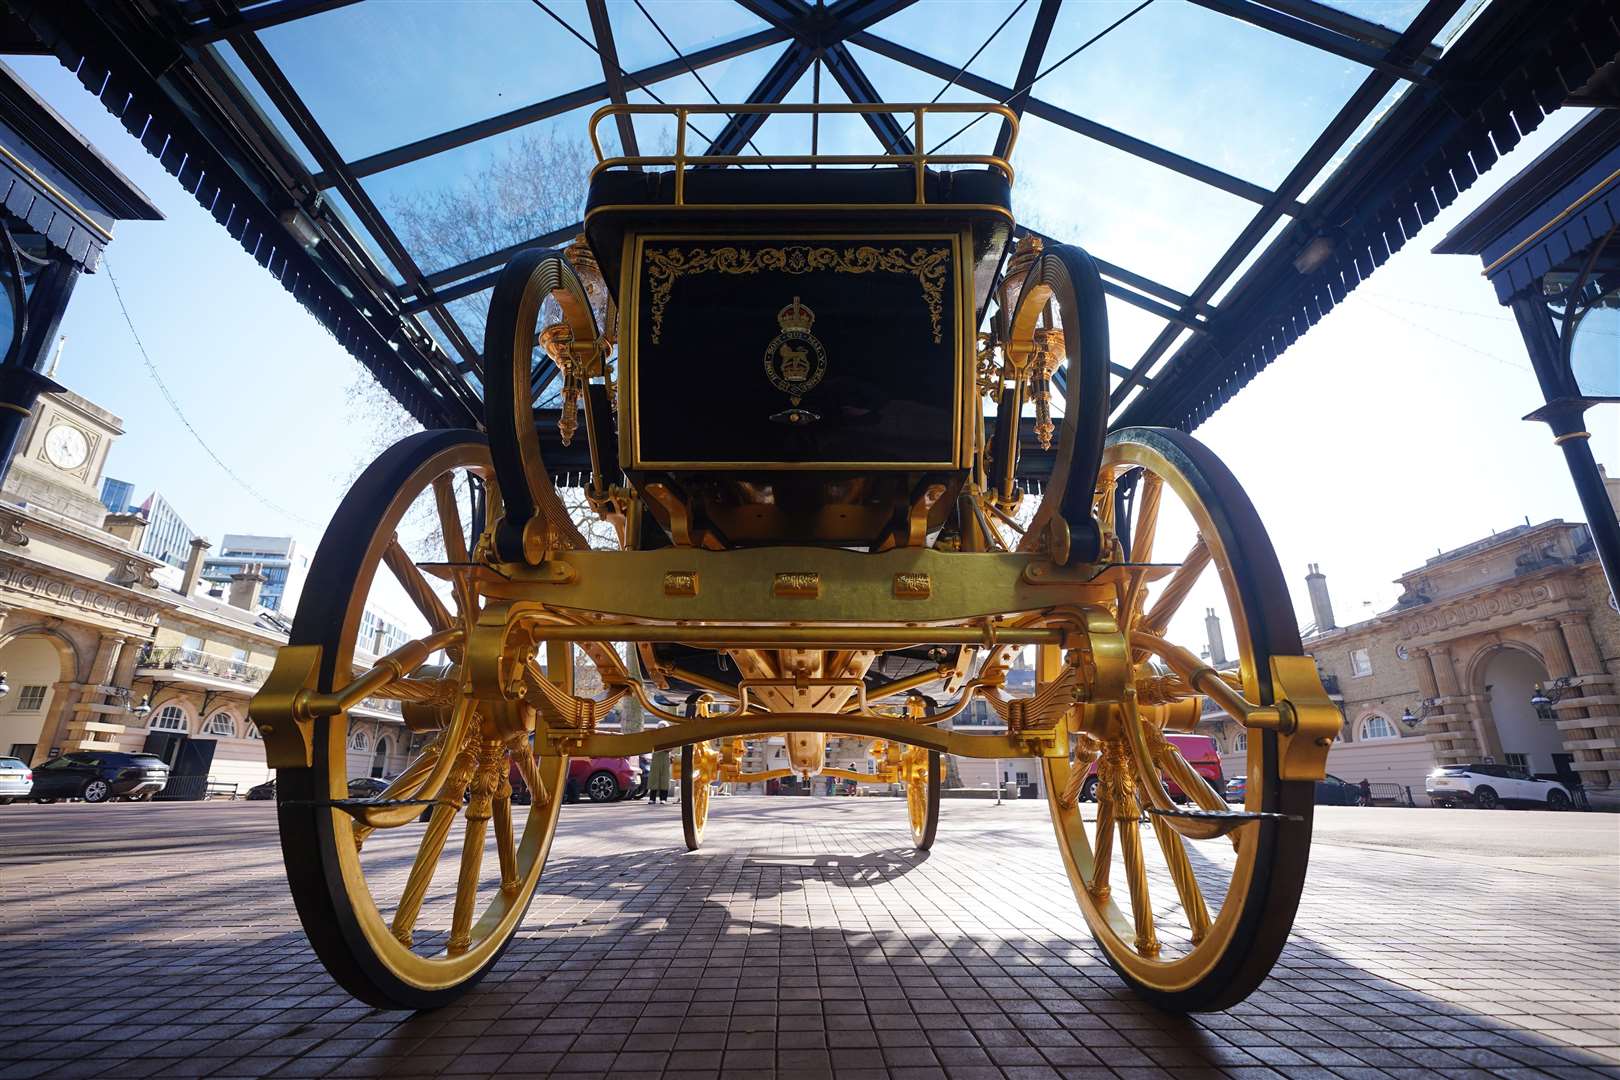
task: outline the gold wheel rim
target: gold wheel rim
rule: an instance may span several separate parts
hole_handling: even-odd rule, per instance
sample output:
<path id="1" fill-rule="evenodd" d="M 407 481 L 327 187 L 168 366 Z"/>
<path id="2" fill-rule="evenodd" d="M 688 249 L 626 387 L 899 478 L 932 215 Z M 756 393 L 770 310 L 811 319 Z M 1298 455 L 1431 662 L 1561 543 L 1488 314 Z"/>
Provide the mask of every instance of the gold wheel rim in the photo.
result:
<path id="1" fill-rule="evenodd" d="M 1201 939 L 1185 952 L 1166 960 L 1139 950 L 1137 921 L 1113 900 L 1116 890 L 1128 887 L 1128 881 L 1110 883 L 1107 892 L 1095 893 L 1089 884 L 1097 880 L 1098 859 L 1082 818 L 1079 799 L 1070 802 L 1063 793 L 1080 790 L 1076 773 L 1089 770 L 1089 758 L 1078 765 L 1063 757 L 1041 759 L 1049 804 L 1063 862 L 1086 922 L 1101 947 L 1128 976 L 1154 991 L 1170 994 L 1189 989 L 1208 976 L 1233 945 L 1254 874 L 1257 844 L 1252 841 L 1254 825 L 1244 826 L 1235 836 L 1250 836 L 1250 842 L 1238 842 L 1236 857 L 1220 908 Z M 1106 447 L 1102 466 L 1103 474 L 1138 466 L 1161 479 L 1165 489 L 1178 497 L 1207 545 L 1229 607 L 1245 693 L 1253 701 L 1257 681 L 1254 644 L 1248 633 L 1249 622 L 1225 546 L 1209 510 L 1193 489 L 1189 479 L 1158 451 L 1144 444 L 1121 442 Z M 1252 810 L 1261 805 L 1266 780 L 1261 765 L 1259 738 L 1250 739 L 1246 805 Z M 1145 846 L 1156 841 L 1162 855 L 1164 842 L 1159 828 L 1150 828 L 1139 842 Z M 1100 816 L 1104 809 L 1100 770 L 1097 807 Z M 1133 773 L 1140 766 L 1133 749 L 1131 759 Z"/>
<path id="2" fill-rule="evenodd" d="M 520 838 L 509 845 L 513 874 L 502 869 L 502 880 L 482 911 L 466 928 L 467 943 L 452 952 L 448 946 L 432 956 L 416 952 L 396 937 L 367 880 L 356 835 L 367 833 L 348 812 L 335 807 L 327 810 L 345 893 L 359 928 L 374 957 L 392 976 L 415 988 L 427 991 L 452 988 L 480 972 L 507 943 L 523 916 L 535 890 L 555 833 L 568 758 L 535 757 L 525 775 L 538 781 Z M 404 516 L 435 481 L 460 469 L 479 475 L 487 484 L 485 529 L 489 527 L 499 500 L 488 448 L 480 443 L 466 443 L 441 450 L 421 463 L 396 492 L 370 538 L 340 634 L 333 671 L 353 671 L 354 651 L 366 597 Z M 458 692 L 452 718 L 440 738 L 464 726 L 464 744 L 451 752 L 462 754 L 467 744 L 480 740 L 478 705 Z M 341 714 L 326 724 L 326 762 L 344 762 L 348 751 L 348 714 Z M 434 811 L 448 806 L 449 826 L 468 818 L 460 804 L 462 793 L 446 791 Z M 527 742 L 506 741 L 498 753 L 498 769 L 503 782 L 515 754 L 526 752 Z M 345 770 L 327 766 L 328 792 L 333 800 L 348 798 Z M 459 549 L 446 552 L 465 559 L 461 526 L 452 533 L 440 502 L 441 536 Z M 457 618 L 465 619 L 464 605 L 478 602 L 470 592 L 456 594 Z M 507 831 L 496 837 L 497 849 L 510 839 L 510 799 L 507 785 Z M 474 878 L 472 891 L 476 900 L 478 879 Z"/>

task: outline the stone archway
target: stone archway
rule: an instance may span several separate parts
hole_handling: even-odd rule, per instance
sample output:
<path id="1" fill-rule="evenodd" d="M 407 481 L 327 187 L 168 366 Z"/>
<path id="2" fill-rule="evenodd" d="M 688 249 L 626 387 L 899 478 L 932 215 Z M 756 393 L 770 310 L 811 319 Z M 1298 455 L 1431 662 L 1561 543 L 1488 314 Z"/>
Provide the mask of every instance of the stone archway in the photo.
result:
<path id="1" fill-rule="evenodd" d="M 371 777 L 382 778 L 387 772 L 387 765 L 391 747 L 389 736 L 382 735 L 377 738 L 370 771 Z"/>
<path id="2" fill-rule="evenodd" d="M 1533 772 L 1555 772 L 1554 754 L 1565 753 L 1562 735 L 1551 716 L 1540 716 L 1530 701 L 1537 685 L 1550 678 L 1540 657 L 1524 647 L 1500 643 L 1489 648 L 1477 656 L 1471 666 L 1471 689 L 1476 696 L 1484 728 L 1491 748 L 1487 751 L 1504 763 L 1519 762 Z"/>
<path id="3" fill-rule="evenodd" d="M 36 625 L 19 628 L 0 636 L 0 671 L 5 672 L 10 691 L 0 702 L 0 754 L 15 755 L 29 761 L 39 760 L 43 744 L 50 740 L 58 726 L 58 721 L 74 693 L 65 686 L 79 681 L 80 659 L 77 648 L 71 639 L 54 629 Z"/>

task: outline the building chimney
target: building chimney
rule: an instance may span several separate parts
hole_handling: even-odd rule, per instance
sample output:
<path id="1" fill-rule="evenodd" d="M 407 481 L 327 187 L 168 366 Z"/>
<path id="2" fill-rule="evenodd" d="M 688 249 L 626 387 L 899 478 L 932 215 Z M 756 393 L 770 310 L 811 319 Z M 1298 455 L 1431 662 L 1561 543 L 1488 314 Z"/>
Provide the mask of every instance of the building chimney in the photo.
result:
<path id="1" fill-rule="evenodd" d="M 1211 667 L 1220 668 L 1228 662 L 1225 654 L 1221 620 L 1213 608 L 1207 608 L 1206 613 L 1206 631 L 1208 643 L 1209 663 Z"/>
<path id="2" fill-rule="evenodd" d="M 1321 632 L 1337 628 L 1324 575 L 1320 572 L 1318 564 L 1308 564 L 1308 572 L 1306 581 L 1317 632 Z"/>
<path id="3" fill-rule="evenodd" d="M 190 597 L 193 593 L 201 576 L 206 551 L 211 547 L 211 542 L 201 537 L 196 537 L 190 541 L 191 550 L 184 568 L 182 583 L 180 589 L 182 595 Z"/>
<path id="4" fill-rule="evenodd" d="M 126 541 L 130 547 L 139 550 L 144 533 L 148 525 L 147 519 L 141 513 L 108 513 L 103 520 L 103 529 L 113 535 Z"/>
<path id="5" fill-rule="evenodd" d="M 267 579 L 261 571 L 263 565 L 256 563 L 244 564 L 242 570 L 230 576 L 229 604 L 244 610 L 251 611 L 257 606 L 261 587 Z"/>

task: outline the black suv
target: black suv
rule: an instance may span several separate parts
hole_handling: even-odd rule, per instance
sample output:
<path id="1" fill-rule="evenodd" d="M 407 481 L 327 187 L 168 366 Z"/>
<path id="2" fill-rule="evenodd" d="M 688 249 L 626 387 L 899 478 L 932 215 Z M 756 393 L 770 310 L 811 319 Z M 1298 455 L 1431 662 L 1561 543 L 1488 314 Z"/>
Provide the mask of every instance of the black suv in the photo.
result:
<path id="1" fill-rule="evenodd" d="M 58 799 L 78 798 L 91 803 L 100 803 L 115 797 L 140 800 L 148 798 L 165 787 L 169 777 L 169 766 L 156 755 L 106 751 L 77 751 L 61 755 L 33 768 L 33 786 L 29 797 L 36 802 L 52 802 Z"/>

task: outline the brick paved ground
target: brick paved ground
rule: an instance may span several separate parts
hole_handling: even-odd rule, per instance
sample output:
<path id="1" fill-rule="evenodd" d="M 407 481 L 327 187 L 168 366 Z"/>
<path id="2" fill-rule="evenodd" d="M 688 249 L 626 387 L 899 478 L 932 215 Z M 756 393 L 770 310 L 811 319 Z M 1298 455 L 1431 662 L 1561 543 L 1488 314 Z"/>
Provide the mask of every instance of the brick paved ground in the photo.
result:
<path id="1" fill-rule="evenodd" d="M 1125 992 L 1085 936 L 1041 806 L 948 801 L 932 856 L 913 854 L 896 800 L 716 799 L 703 852 L 683 852 L 676 806 L 571 806 L 527 924 L 495 972 L 457 1007 L 415 1016 L 360 1007 L 334 988 L 306 948 L 284 886 L 270 804 L 12 806 L 0 810 L 0 1076 L 470 1075 L 896 1077 L 1620 1076 L 1620 831 L 1613 815 L 1324 809 L 1308 890 L 1293 941 L 1272 979 L 1245 1004 L 1226 1013 L 1178 1019 L 1151 1011 Z"/>

